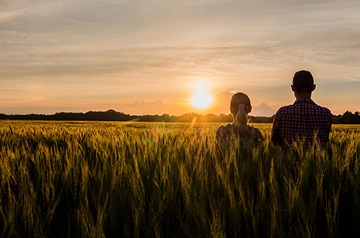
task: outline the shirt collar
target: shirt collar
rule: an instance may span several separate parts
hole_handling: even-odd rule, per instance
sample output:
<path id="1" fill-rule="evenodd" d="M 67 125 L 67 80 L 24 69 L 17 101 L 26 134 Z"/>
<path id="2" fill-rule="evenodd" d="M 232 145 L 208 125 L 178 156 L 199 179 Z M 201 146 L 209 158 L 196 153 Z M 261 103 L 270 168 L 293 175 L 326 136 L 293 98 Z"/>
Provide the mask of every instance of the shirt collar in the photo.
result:
<path id="1" fill-rule="evenodd" d="M 315 104 L 313 100 L 311 99 L 297 99 L 294 104 L 305 104 L 303 103 L 308 104 Z"/>

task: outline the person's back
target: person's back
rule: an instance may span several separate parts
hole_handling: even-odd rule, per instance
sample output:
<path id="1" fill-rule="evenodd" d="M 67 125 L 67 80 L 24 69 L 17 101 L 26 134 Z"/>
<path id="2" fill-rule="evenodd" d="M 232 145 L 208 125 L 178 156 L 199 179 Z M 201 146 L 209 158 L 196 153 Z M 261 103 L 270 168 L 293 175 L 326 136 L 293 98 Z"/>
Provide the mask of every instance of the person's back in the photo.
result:
<path id="1" fill-rule="evenodd" d="M 329 134 L 331 126 L 331 113 L 329 109 L 319 106 L 310 99 L 298 99 L 293 105 L 285 106 L 279 109 L 275 117 L 273 125 L 272 141 L 276 142 L 278 144 L 283 145 L 284 143 L 291 144 L 298 139 L 303 140 L 307 146 L 312 145 L 315 136 L 323 147 L 329 140 Z"/>
<path id="2" fill-rule="evenodd" d="M 233 95 L 230 104 L 230 110 L 233 115 L 233 124 L 229 124 L 225 126 L 221 126 L 217 129 L 216 134 L 216 138 L 219 143 L 222 144 L 230 139 L 236 139 L 240 142 L 248 146 L 252 146 L 256 145 L 263 140 L 262 134 L 261 134 L 260 130 L 251 126 L 247 125 L 247 115 L 251 110 L 251 105 L 249 97 L 243 93 L 237 93 Z"/>
<path id="3" fill-rule="evenodd" d="M 242 132 L 236 129 L 236 128 L 233 124 L 229 124 L 225 126 L 221 126 L 217 129 L 216 136 L 218 142 L 222 142 L 235 138 L 241 143 L 246 144 L 244 145 L 251 146 L 258 145 L 263 139 L 262 135 L 259 129 L 255 128 L 251 126 L 247 125 L 247 130 Z"/>
<path id="4" fill-rule="evenodd" d="M 273 124 L 271 139 L 274 143 L 281 146 L 290 145 L 297 140 L 304 141 L 306 148 L 312 145 L 315 138 L 323 148 L 329 140 L 329 135 L 331 127 L 332 115 L 329 109 L 317 105 L 311 98 L 311 93 L 315 88 L 315 84 L 313 84 L 313 79 L 311 73 L 307 71 L 300 71 L 295 74 L 292 87 L 296 98 L 297 99 L 293 105 L 281 107 L 277 112 L 274 119 Z"/>

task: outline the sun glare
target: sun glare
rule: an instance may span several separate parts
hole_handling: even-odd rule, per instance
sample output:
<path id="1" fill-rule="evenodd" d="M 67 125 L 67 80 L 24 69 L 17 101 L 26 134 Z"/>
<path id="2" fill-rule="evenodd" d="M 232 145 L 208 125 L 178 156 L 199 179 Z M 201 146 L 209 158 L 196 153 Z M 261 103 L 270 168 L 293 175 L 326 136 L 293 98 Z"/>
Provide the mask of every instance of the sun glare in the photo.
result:
<path id="1" fill-rule="evenodd" d="M 191 105 L 196 108 L 201 109 L 205 109 L 209 107 L 213 102 L 213 98 L 210 94 L 208 88 L 204 85 L 197 85 L 197 87 L 195 89 L 193 97 L 191 99 Z"/>

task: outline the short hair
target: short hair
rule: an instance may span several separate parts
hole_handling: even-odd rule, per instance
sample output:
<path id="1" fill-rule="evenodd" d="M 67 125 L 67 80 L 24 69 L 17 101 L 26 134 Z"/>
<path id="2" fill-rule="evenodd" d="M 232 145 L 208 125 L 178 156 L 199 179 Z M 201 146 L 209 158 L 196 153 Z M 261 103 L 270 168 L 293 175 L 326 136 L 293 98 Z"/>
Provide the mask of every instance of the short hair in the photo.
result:
<path id="1" fill-rule="evenodd" d="M 309 71 L 303 70 L 302 70 L 295 73 L 293 79 L 293 85 L 297 91 L 306 92 L 310 92 L 313 90 L 314 80 L 312 75 Z"/>

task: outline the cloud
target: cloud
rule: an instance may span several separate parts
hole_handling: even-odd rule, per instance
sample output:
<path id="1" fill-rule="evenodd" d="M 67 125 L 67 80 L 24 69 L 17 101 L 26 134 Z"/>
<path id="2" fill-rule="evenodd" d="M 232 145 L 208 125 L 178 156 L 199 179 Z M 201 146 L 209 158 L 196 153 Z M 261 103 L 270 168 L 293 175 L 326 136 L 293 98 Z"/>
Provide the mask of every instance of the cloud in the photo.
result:
<path id="1" fill-rule="evenodd" d="M 0 82 L 2 87 L 13 88 L 13 93 L 23 93 L 10 85 L 21 85 L 31 91 L 33 85 L 44 88 L 43 94 L 73 100 L 96 98 L 126 99 L 143 102 L 133 106 L 133 110 L 146 110 L 156 105 L 160 108 L 171 110 L 165 100 L 189 93 L 189 83 L 200 78 L 208 78 L 215 91 L 222 92 L 213 108 L 215 112 L 228 113 L 228 105 L 232 90 L 242 90 L 247 92 L 256 106 L 264 102 L 272 107 L 294 99 L 289 87 L 292 73 L 299 69 L 308 69 L 315 73 L 317 85 L 325 84 L 327 79 L 332 78 L 339 83 L 338 90 L 343 95 L 353 91 L 348 87 L 341 87 L 341 82 L 358 81 L 360 57 L 359 1 L 309 1 L 262 0 L 246 1 L 226 0 L 222 1 L 210 0 L 173 1 L 157 0 L 142 1 L 136 0 L 76 0 L 51 1 L 43 0 L 5 0 L 0 2 Z M 6 88 L 3 97 L 10 97 L 10 92 Z M 164 104 L 155 104 L 155 100 L 161 100 Z"/>
<path id="2" fill-rule="evenodd" d="M 23 15 L 27 10 L 28 9 L 18 9 L 20 10 L 8 11 L 0 11 L 0 24 L 7 23 L 14 20 L 18 17 Z"/>
<path id="3" fill-rule="evenodd" d="M 169 113 L 169 107 L 162 101 L 156 101 L 152 102 L 146 101 L 136 101 L 136 102 L 124 104 L 124 103 L 119 105 L 119 109 L 120 108 L 126 113 L 133 115 L 144 115 L 148 114 L 150 115 L 157 114 L 161 115 L 164 114 Z"/>

